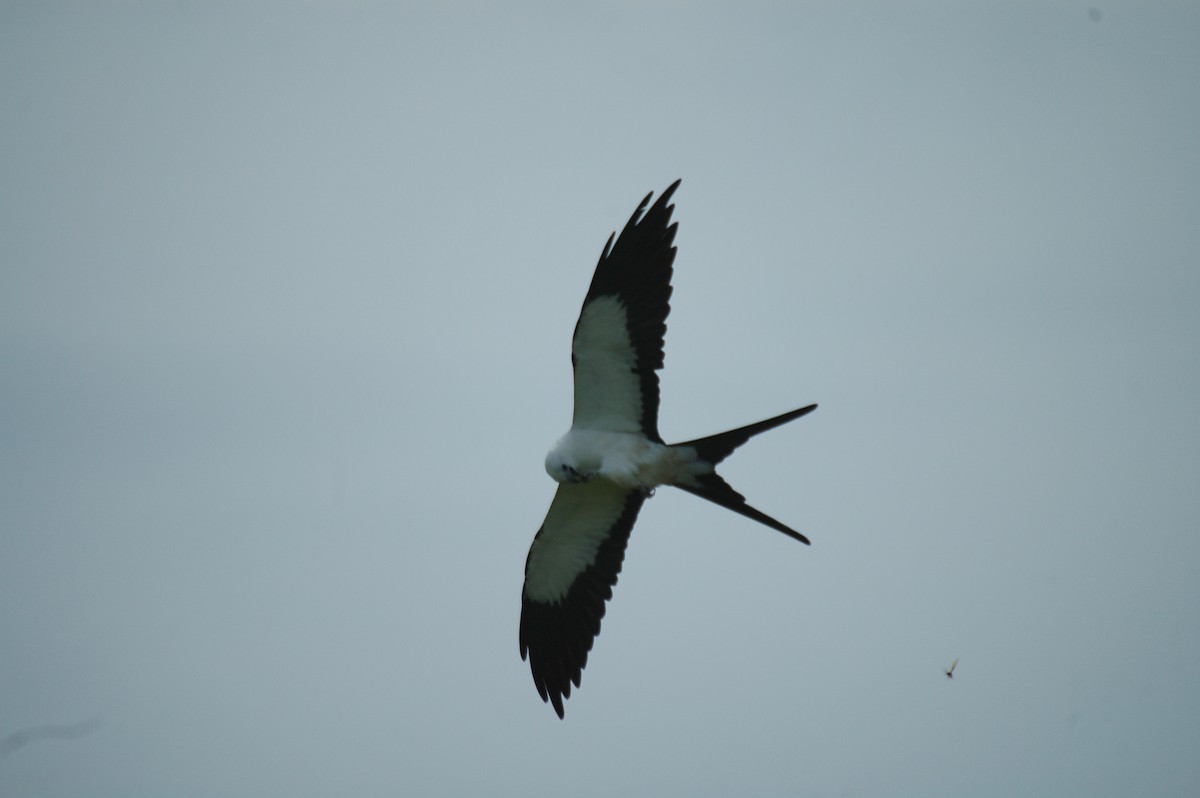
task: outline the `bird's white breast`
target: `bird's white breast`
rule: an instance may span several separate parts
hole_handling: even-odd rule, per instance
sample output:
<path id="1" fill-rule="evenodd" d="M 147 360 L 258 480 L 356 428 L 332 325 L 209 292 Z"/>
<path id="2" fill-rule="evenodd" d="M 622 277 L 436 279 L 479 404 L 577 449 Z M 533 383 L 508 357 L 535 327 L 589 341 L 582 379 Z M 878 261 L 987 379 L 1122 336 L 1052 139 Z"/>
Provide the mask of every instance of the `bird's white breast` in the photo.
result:
<path id="1" fill-rule="evenodd" d="M 565 463 L 581 474 L 589 474 L 606 479 L 622 487 L 633 489 L 652 489 L 659 485 L 685 480 L 696 472 L 696 452 L 689 448 L 675 449 L 648 439 L 640 434 L 572 427 L 548 454 L 545 467 L 552 477 L 561 482 L 566 478 L 560 466 Z"/>

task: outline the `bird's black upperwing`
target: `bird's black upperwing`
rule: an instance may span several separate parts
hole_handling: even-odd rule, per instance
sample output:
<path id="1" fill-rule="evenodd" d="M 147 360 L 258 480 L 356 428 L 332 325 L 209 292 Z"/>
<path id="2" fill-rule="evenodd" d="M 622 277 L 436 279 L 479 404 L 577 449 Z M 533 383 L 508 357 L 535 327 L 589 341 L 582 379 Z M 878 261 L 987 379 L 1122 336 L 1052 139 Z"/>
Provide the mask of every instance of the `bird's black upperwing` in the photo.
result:
<path id="1" fill-rule="evenodd" d="M 519 635 L 522 660 L 528 658 L 534 682 L 542 699 L 551 702 L 560 718 L 564 715 L 563 700 L 569 696 L 572 684 L 578 687 L 591 649 L 623 561 L 626 544 L 645 497 L 639 492 L 626 490 L 606 480 L 597 479 L 586 483 L 561 483 L 544 522 L 531 545 L 526 564 Z"/>
<path id="2" fill-rule="evenodd" d="M 618 236 L 610 238 L 598 262 L 574 332 L 572 354 L 575 380 L 573 425 L 612 431 L 641 433 L 653 441 L 661 442 L 657 426 L 659 399 L 658 370 L 664 366 L 663 344 L 670 299 L 676 225 L 670 222 L 674 206 L 669 202 L 680 181 L 674 181 L 646 211 L 652 195 L 647 195 Z"/>

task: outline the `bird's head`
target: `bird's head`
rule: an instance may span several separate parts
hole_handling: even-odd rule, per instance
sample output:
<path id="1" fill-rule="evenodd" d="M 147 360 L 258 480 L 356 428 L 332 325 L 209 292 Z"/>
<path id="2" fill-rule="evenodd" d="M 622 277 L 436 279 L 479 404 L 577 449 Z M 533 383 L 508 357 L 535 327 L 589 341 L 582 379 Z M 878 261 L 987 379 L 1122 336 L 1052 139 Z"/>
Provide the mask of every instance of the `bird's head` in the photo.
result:
<path id="1" fill-rule="evenodd" d="M 576 463 L 563 452 L 561 447 L 557 447 L 547 455 L 545 462 L 545 468 L 547 472 L 557 483 L 578 483 L 586 481 L 591 477 L 579 468 Z"/>

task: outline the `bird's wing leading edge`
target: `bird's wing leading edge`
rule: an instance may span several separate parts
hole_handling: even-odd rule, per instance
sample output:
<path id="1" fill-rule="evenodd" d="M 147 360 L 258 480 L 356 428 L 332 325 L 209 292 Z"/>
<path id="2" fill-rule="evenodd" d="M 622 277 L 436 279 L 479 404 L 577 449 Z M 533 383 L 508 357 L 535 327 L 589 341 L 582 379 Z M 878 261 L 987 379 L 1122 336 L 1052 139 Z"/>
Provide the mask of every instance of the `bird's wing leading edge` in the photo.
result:
<path id="1" fill-rule="evenodd" d="M 659 388 L 656 370 L 663 367 L 663 345 L 670 298 L 676 224 L 670 222 L 674 206 L 669 202 L 680 181 L 676 180 L 647 211 L 651 195 L 647 195 L 615 240 L 611 236 L 598 262 L 575 329 L 572 350 L 575 383 L 573 424 L 582 427 L 640 434 L 661 443 L 657 427 Z"/>
<path id="2" fill-rule="evenodd" d="M 623 489 L 606 480 L 594 480 L 584 483 L 561 483 L 543 524 L 534 539 L 527 558 L 519 633 L 521 657 L 529 660 L 534 682 L 543 700 L 550 702 L 561 719 L 564 714 L 563 700 L 569 696 L 572 684 L 579 686 L 583 670 L 622 565 L 627 541 L 644 499 L 642 493 Z"/>

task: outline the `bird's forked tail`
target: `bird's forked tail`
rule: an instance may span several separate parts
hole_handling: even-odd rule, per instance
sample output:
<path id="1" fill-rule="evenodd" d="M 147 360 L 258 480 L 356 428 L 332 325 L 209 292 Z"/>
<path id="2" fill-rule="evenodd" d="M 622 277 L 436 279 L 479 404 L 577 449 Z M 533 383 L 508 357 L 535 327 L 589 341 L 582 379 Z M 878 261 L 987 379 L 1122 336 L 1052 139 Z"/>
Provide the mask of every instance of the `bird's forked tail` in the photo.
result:
<path id="1" fill-rule="evenodd" d="M 712 470 L 694 477 L 690 484 L 674 483 L 674 487 L 684 490 L 754 520 L 806 544 L 810 543 L 807 537 L 765 514 L 748 504 L 743 496 L 734 489 L 715 472 L 715 466 L 752 437 L 800 417 L 816 409 L 817 405 L 813 404 L 775 417 L 712 436 L 672 445 L 671 449 L 689 447 L 695 450 L 700 459 L 712 466 Z"/>

